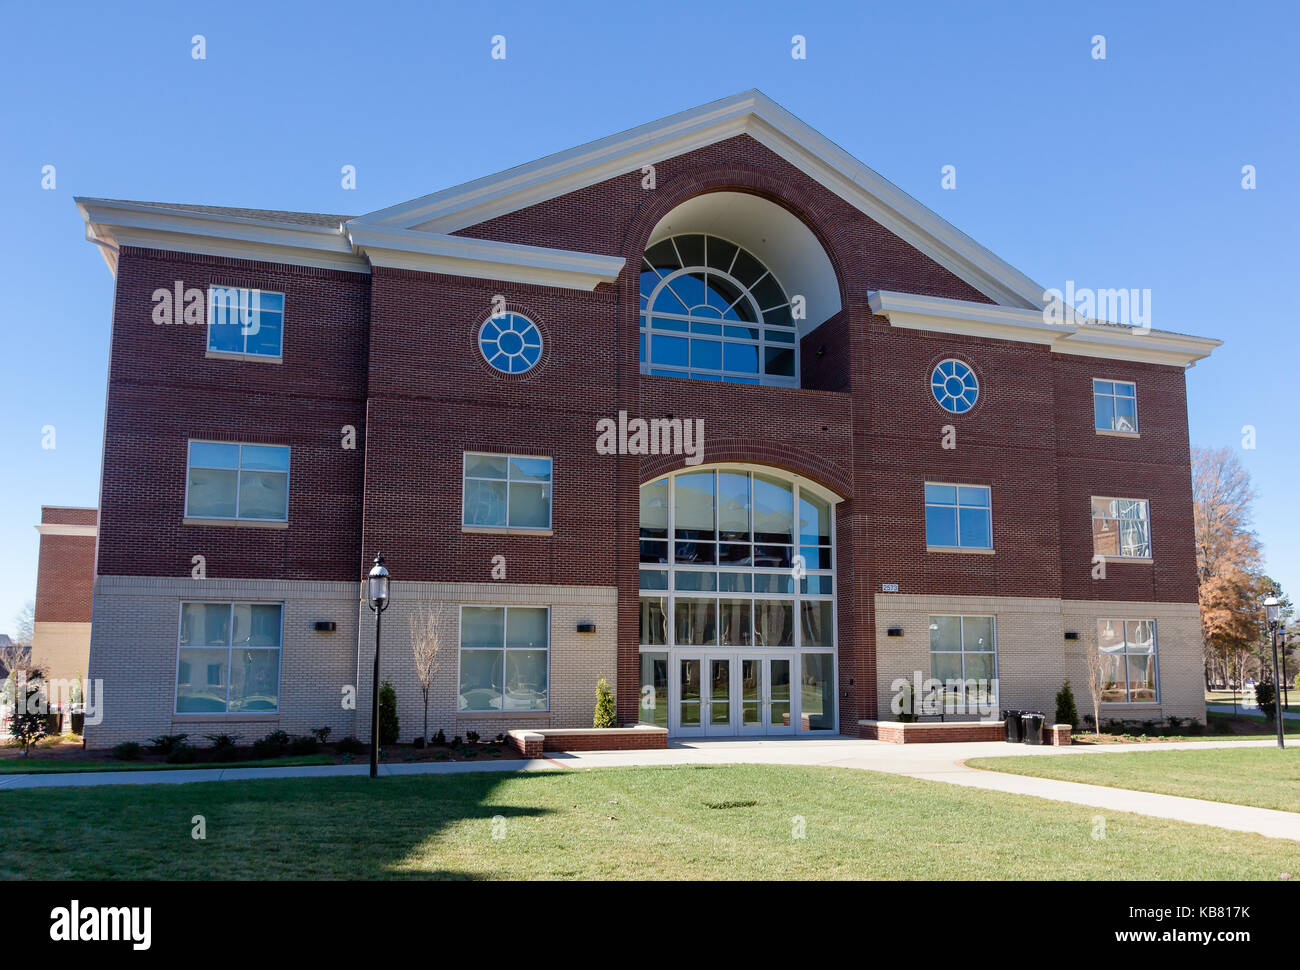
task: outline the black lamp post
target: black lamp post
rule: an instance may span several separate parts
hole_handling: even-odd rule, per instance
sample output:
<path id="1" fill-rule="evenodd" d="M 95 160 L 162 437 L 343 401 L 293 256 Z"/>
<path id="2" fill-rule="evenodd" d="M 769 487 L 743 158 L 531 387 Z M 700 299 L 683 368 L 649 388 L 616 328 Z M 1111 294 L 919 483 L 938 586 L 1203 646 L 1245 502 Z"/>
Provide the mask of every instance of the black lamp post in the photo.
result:
<path id="1" fill-rule="evenodd" d="M 1275 712 L 1277 725 L 1277 737 L 1279 750 L 1284 748 L 1284 724 L 1281 698 L 1282 694 L 1279 674 L 1278 651 L 1278 629 L 1280 617 L 1280 604 L 1275 595 L 1270 595 L 1264 601 L 1265 617 L 1271 633 L 1273 657 L 1274 693 Z"/>
<path id="2" fill-rule="evenodd" d="M 376 778 L 378 773 L 379 736 L 379 713 L 380 629 L 382 612 L 389 606 L 389 574 L 383 563 L 382 554 L 377 554 L 367 580 L 367 591 L 369 607 L 376 614 L 376 627 L 375 650 L 372 685 L 372 722 L 370 764 L 370 778 Z"/>

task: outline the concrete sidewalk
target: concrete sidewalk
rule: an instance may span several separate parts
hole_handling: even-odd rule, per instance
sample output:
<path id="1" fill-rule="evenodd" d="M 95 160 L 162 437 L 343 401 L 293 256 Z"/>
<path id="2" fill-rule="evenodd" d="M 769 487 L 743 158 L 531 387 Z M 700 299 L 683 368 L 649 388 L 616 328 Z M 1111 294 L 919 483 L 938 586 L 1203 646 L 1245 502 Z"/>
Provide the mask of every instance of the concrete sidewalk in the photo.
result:
<path id="1" fill-rule="evenodd" d="M 1075 747 L 1026 746 L 989 742 L 900 745 L 846 738 L 790 739 L 675 740 L 664 750 L 556 753 L 537 760 L 389 764 L 379 766 L 382 776 L 591 769 L 605 767 L 746 764 L 779 764 L 835 767 L 891 773 L 921 779 L 1091 806 L 1112 812 L 1127 812 L 1300 841 L 1300 814 L 1182 797 L 994 772 L 966 767 L 966 759 L 1007 756 L 1104 757 L 1159 751 L 1273 746 L 1273 741 L 1195 741 Z M 314 766 L 0 775 L 0 792 L 18 789 L 112 785 L 173 784 L 237 780 L 366 776 L 368 764 Z"/>

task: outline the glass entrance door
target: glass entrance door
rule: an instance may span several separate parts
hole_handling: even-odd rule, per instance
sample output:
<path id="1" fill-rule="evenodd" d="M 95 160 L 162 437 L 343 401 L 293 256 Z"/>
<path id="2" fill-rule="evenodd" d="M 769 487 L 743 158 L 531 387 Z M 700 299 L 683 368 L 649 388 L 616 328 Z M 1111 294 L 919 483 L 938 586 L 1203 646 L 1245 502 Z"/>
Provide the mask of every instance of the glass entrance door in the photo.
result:
<path id="1" fill-rule="evenodd" d="M 793 662 L 793 655 L 765 656 L 742 656 L 738 658 L 739 678 L 739 732 L 743 734 L 792 734 L 795 730 L 791 685 Z"/>
<path id="2" fill-rule="evenodd" d="M 708 682 L 705 686 L 705 702 L 706 734 L 715 735 L 731 735 L 735 733 L 732 721 L 733 706 L 732 701 L 732 677 L 733 661 L 730 656 L 712 656 L 707 659 Z"/>

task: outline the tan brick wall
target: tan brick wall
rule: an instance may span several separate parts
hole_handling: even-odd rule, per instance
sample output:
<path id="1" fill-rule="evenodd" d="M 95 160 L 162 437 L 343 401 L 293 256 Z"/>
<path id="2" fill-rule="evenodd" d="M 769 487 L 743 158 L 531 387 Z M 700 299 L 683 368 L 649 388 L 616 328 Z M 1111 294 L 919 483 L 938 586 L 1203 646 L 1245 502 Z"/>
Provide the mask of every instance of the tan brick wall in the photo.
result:
<path id="1" fill-rule="evenodd" d="M 1100 715 L 1103 723 L 1111 719 L 1131 721 L 1162 720 L 1171 716 L 1205 722 L 1203 641 L 1198 604 L 1136 603 L 1121 601 L 1066 601 L 1062 604 L 1066 628 L 1080 633 L 1078 641 L 1065 641 L 1066 665 L 1081 717 L 1092 712 L 1092 703 L 1087 689 L 1086 652 L 1098 639 L 1098 619 L 1155 619 L 1156 627 L 1159 702 L 1155 704 L 1102 704 Z"/>
<path id="2" fill-rule="evenodd" d="M 617 588 L 494 583 L 462 583 L 394 582 L 392 606 L 382 616 L 381 679 L 390 679 L 397 694 L 401 741 L 406 742 L 420 735 L 423 728 L 423 700 L 411 653 L 409 619 L 419 601 L 429 604 L 439 617 L 441 636 L 439 663 L 430 692 L 429 729 L 431 736 L 441 728 L 449 739 L 472 730 L 487 738 L 519 728 L 591 728 L 597 679 L 603 675 L 617 691 Z M 459 622 L 460 605 L 535 605 L 551 607 L 549 674 L 549 712 L 522 712 L 506 714 L 459 714 Z M 362 607 L 359 668 L 358 737 L 369 738 L 370 686 L 373 663 L 374 617 L 368 608 Z M 577 623 L 595 622 L 596 633 L 577 634 Z"/>
<path id="3" fill-rule="evenodd" d="M 70 681 L 80 674 L 84 682 L 87 675 L 92 623 L 88 622 L 68 622 L 36 621 L 33 625 L 32 648 L 32 664 L 46 668 L 48 679 L 65 679 Z"/>
<path id="4" fill-rule="evenodd" d="M 930 676 L 928 617 L 935 614 L 995 615 L 1000 696 L 1002 708 L 1040 710 L 1053 722 L 1056 693 L 1067 676 L 1071 683 L 1080 716 L 1090 712 L 1091 704 L 1086 684 L 1085 651 L 1096 641 L 1098 618 L 1156 618 L 1160 703 L 1153 705 L 1103 705 L 1102 722 L 1112 718 L 1140 721 L 1164 719 L 1171 715 L 1205 721 L 1199 613 L 1196 604 L 1089 601 L 1064 601 L 1053 598 L 876 594 L 877 697 L 881 719 L 891 719 L 892 683 L 897 678 L 912 679 L 914 671 Z M 903 637 L 888 637 L 889 627 L 902 627 Z M 1064 640 L 1066 630 L 1079 632 L 1079 640 Z"/>
<path id="5" fill-rule="evenodd" d="M 90 678 L 103 681 L 103 722 L 87 727 L 87 746 L 101 748 L 165 733 L 189 733 L 195 743 L 206 743 L 205 735 L 225 732 L 250 741 L 277 729 L 299 735 L 329 725 L 333 740 L 349 734 L 368 740 L 375 617 L 360 599 L 360 584 L 342 582 L 124 577 L 100 577 L 97 582 L 90 656 Z M 443 728 L 448 738 L 474 730 L 486 738 L 519 727 L 591 727 L 595 704 L 595 682 L 603 674 L 616 689 L 616 588 L 482 583 L 394 583 L 392 605 L 383 615 L 381 670 L 397 691 L 402 741 L 412 740 L 422 730 L 423 704 L 410 648 L 409 617 L 417 600 L 427 601 L 439 613 L 443 635 L 441 657 L 430 698 L 430 732 Z M 179 605 L 183 600 L 284 602 L 279 713 L 251 715 L 174 715 Z M 551 606 L 550 712 L 489 715 L 458 715 L 458 624 L 460 604 L 541 605 Z M 329 620 L 338 624 L 335 632 L 315 632 L 314 623 Z M 579 622 L 595 622 L 595 634 L 576 633 Z M 345 687 L 356 707 L 343 707 Z"/>
<path id="6" fill-rule="evenodd" d="M 358 583 L 334 582 L 102 576 L 97 579 L 90 656 L 90 679 L 103 681 L 103 723 L 86 726 L 87 747 L 101 748 L 165 733 L 189 733 L 193 742 L 206 745 L 205 734 L 228 733 L 249 741 L 278 729 L 297 735 L 328 724 L 335 738 L 354 732 L 355 711 L 342 708 L 342 687 L 355 684 L 357 631 Z M 179 605 L 183 600 L 284 602 L 279 713 L 266 715 L 174 715 Z M 315 632 L 315 622 L 332 619 L 338 628 L 332 633 Z"/>

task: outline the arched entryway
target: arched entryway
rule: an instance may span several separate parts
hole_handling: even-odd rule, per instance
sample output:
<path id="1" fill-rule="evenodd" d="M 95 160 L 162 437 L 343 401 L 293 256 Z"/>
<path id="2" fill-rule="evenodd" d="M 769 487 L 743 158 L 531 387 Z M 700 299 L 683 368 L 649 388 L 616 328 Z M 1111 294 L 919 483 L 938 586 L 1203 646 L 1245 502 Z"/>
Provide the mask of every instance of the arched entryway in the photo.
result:
<path id="1" fill-rule="evenodd" d="M 836 732 L 837 660 L 834 508 L 840 496 L 805 478 L 769 466 L 728 463 L 679 470 L 647 482 L 640 489 L 639 650 L 641 681 L 639 720 L 665 727 L 674 736 L 786 735 Z"/>

